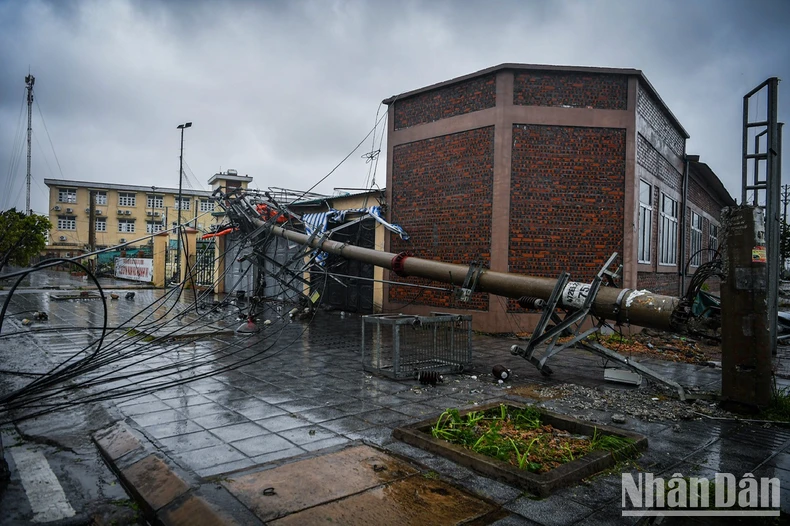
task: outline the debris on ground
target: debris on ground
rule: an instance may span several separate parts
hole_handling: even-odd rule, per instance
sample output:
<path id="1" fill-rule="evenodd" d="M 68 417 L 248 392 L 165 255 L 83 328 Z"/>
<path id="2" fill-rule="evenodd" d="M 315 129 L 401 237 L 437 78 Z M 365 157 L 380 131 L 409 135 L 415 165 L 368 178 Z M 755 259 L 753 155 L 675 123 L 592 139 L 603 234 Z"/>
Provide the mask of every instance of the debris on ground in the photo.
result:
<path id="1" fill-rule="evenodd" d="M 600 389 L 571 384 L 560 384 L 562 385 L 534 389 L 541 400 L 553 399 L 557 403 L 570 410 L 596 410 L 616 413 L 611 419 L 616 423 L 614 416 L 622 416 L 624 420 L 626 415 L 650 422 L 700 419 L 706 416 L 734 418 L 734 415 L 719 408 L 715 402 L 700 400 L 689 403 L 672 398 L 660 391 L 651 389 Z"/>
<path id="2" fill-rule="evenodd" d="M 694 338 L 679 334 L 651 329 L 643 329 L 639 333 L 631 334 L 612 333 L 607 335 L 599 334 L 593 334 L 587 338 L 596 341 L 606 347 L 627 357 L 634 355 L 655 357 L 661 360 L 699 365 L 709 365 L 713 366 L 721 361 L 721 351 L 720 342 L 706 338 Z M 531 333 L 515 333 L 521 339 L 528 339 Z M 558 338 L 558 343 L 564 343 L 571 340 L 571 336 Z"/>

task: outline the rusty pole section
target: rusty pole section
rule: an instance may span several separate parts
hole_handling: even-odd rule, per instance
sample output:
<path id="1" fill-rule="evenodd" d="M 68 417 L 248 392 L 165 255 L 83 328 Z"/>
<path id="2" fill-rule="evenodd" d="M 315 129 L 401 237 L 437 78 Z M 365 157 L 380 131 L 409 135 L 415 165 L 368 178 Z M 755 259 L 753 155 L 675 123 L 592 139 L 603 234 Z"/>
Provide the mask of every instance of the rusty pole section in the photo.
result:
<path id="1" fill-rule="evenodd" d="M 358 260 L 391 270 L 403 276 L 414 276 L 451 284 L 462 287 L 470 270 L 468 266 L 441 262 L 369 249 L 330 240 L 323 240 L 275 226 L 268 226 L 273 234 L 283 238 L 353 260 Z M 666 330 L 671 329 L 671 316 L 679 302 L 678 298 L 629 289 L 601 287 L 590 310 L 594 315 L 621 323 Z M 553 279 L 498 272 L 486 270 L 479 277 L 476 290 L 510 298 L 529 296 L 548 300 L 557 281 Z M 582 304 L 590 285 L 571 281 L 565 288 L 560 302 L 563 306 L 578 307 Z M 252 219 L 257 226 L 265 225 L 261 220 Z"/>

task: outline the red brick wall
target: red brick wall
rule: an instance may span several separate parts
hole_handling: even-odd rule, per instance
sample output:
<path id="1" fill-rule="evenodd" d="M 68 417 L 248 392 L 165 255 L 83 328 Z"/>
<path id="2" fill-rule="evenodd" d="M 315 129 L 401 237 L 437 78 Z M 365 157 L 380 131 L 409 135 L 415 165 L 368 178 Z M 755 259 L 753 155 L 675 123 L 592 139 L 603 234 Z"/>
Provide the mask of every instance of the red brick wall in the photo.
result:
<path id="1" fill-rule="evenodd" d="M 639 289 L 646 289 L 654 293 L 672 296 L 677 296 L 679 279 L 677 272 L 658 273 L 656 272 L 638 272 L 637 279 Z"/>
<path id="2" fill-rule="evenodd" d="M 509 267 L 512 272 L 555 278 L 563 271 L 569 271 L 574 281 L 590 281 L 613 251 L 623 252 L 625 165 L 625 130 L 617 129 L 524 125 L 515 125 L 513 129 L 510 217 Z M 508 309 L 515 308 L 512 301 Z"/>
<path id="3" fill-rule="evenodd" d="M 449 86 L 418 94 L 394 103 L 394 123 L 395 129 L 407 128 L 419 124 L 433 122 L 441 119 L 494 107 L 496 103 L 496 78 L 494 74 L 472 79 Z"/>
<path id="4" fill-rule="evenodd" d="M 521 105 L 587 108 L 625 110 L 627 106 L 628 76 L 587 73 L 532 71 L 527 72 L 517 72 L 514 77 L 514 104 Z"/>
<path id="5" fill-rule="evenodd" d="M 396 146 L 393 153 L 391 214 L 394 222 L 402 226 L 411 236 L 410 242 L 404 242 L 396 236 L 391 237 L 391 252 L 411 251 L 418 257 L 465 265 L 479 258 L 486 263 L 490 263 L 494 153 L 494 127 L 486 127 Z M 481 310 L 488 310 L 488 294 L 476 293 L 468 304 L 457 304 L 448 292 L 394 286 L 389 288 L 389 300 L 398 303 L 409 303 L 439 307 L 457 307 Z M 418 278 L 405 278 L 408 282 L 447 287 L 447 285 Z M 389 278 L 396 281 L 405 279 L 391 273 Z"/>

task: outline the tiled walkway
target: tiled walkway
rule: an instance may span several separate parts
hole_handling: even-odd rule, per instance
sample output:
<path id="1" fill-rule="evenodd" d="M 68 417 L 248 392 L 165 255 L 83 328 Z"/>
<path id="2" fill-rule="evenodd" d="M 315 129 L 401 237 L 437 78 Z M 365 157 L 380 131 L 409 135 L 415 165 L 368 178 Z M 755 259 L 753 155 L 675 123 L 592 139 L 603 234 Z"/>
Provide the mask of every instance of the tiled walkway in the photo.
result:
<path id="1" fill-rule="evenodd" d="M 245 362 L 209 377 L 117 402 L 119 413 L 183 468 L 202 477 L 211 477 L 276 461 L 280 463 L 328 448 L 338 449 L 358 441 L 385 448 L 439 474 L 442 478 L 504 506 L 512 515 L 498 524 L 613 524 L 629 520 L 620 516 L 620 477 L 614 474 L 571 488 L 539 501 L 524 496 L 521 490 L 490 480 L 444 459 L 394 440 L 390 434 L 396 426 L 434 416 L 449 407 L 462 407 L 509 398 L 513 385 L 575 382 L 590 386 L 604 386 L 601 360 L 584 351 L 566 350 L 552 361 L 553 377 L 546 380 L 529 364 L 508 352 L 513 340 L 474 335 L 473 367 L 463 374 L 446 376 L 445 382 L 433 388 L 411 380 L 396 381 L 362 371 L 360 359 L 360 318 L 353 316 L 340 317 L 339 313 L 320 312 L 313 321 L 277 321 L 255 336 L 218 336 L 191 343 L 168 343 L 166 352 L 133 366 L 131 370 L 146 371 L 155 376 L 155 368 L 192 358 L 202 366 L 186 372 L 167 371 L 167 380 L 181 381 L 197 374 Z M 774 427 L 712 420 L 648 423 L 630 418 L 624 427 L 649 436 L 649 449 L 639 461 L 639 466 L 654 473 L 710 474 L 716 471 L 745 472 L 778 477 L 790 489 L 790 430 Z M 49 302 L 44 294 L 21 296 L 13 302 L 17 310 L 46 308 L 53 326 L 96 324 L 99 302 Z M 684 384 L 714 389 L 719 385 L 720 369 L 647 360 L 650 366 Z M 34 342 L 57 356 L 67 354 L 89 339 L 85 333 L 36 335 Z M 111 302 L 111 325 L 119 323 L 138 307 L 163 292 L 139 290 L 134 302 Z M 490 368 L 498 362 L 514 370 L 513 382 L 502 385 L 491 382 Z M 591 411 L 587 416 L 609 423 L 611 414 Z M 790 507 L 790 494 L 782 493 L 785 511 Z M 554 410 L 569 412 L 559 403 L 552 403 Z"/>

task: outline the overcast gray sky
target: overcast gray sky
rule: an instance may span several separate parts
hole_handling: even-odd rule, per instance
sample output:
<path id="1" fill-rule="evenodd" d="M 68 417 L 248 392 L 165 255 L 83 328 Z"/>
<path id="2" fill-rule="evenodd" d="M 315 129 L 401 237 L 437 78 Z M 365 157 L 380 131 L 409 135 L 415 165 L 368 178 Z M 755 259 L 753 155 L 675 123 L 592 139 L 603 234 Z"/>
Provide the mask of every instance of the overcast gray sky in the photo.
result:
<path id="1" fill-rule="evenodd" d="M 258 1 L 0 0 L 0 193 L 0 206 L 24 208 L 25 151 L 16 134 L 25 132 L 24 78 L 30 71 L 35 77 L 32 204 L 35 211 L 46 213 L 45 177 L 177 187 L 178 183 L 179 123 L 194 122 L 185 134 L 185 162 L 202 186 L 213 173 L 230 168 L 254 177 L 255 185 L 307 189 L 331 170 L 373 127 L 382 98 L 506 62 L 640 68 L 691 135 L 687 150 L 709 164 L 733 195 L 739 198 L 742 95 L 770 76 L 790 79 L 790 0 L 506 1 L 477 2 L 427 1 L 390 2 L 327 0 L 268 2 Z M 371 139 L 316 190 L 331 194 L 334 187 L 363 187 L 369 180 L 369 166 L 361 156 L 371 149 Z M 780 83 L 780 120 L 790 122 L 790 87 Z M 384 156 L 379 160 L 376 183 L 385 185 Z"/>

